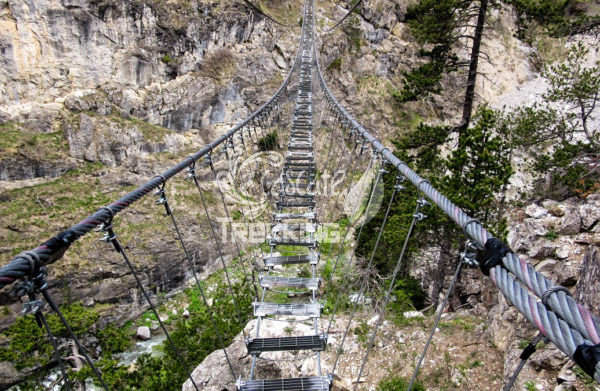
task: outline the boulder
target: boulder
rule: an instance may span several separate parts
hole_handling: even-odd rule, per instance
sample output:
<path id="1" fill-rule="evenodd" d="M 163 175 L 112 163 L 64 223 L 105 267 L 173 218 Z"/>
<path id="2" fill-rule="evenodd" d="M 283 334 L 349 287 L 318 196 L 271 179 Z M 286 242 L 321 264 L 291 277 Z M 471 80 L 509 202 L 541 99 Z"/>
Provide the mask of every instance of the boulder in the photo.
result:
<path id="1" fill-rule="evenodd" d="M 558 370 L 565 364 L 568 359 L 568 357 L 562 352 L 559 349 L 552 346 L 549 346 L 544 349 L 539 350 L 532 355 L 530 359 L 531 363 L 536 369 L 541 370 L 543 369 L 548 370 Z"/>
<path id="2" fill-rule="evenodd" d="M 579 233 L 581 229 L 582 225 L 582 221 L 580 216 L 578 210 L 573 208 L 568 210 L 568 211 L 562 219 L 562 223 L 558 231 L 560 233 L 566 235 L 571 235 Z"/>
<path id="3" fill-rule="evenodd" d="M 525 209 L 525 214 L 530 217 L 537 219 L 542 217 L 546 215 L 548 211 L 544 208 L 536 204 L 529 204 Z"/>
<path id="4" fill-rule="evenodd" d="M 4 361 L 5 362 L 0 362 L 0 389 L 6 389 L 20 379 L 20 376 L 13 363 Z"/>
<path id="5" fill-rule="evenodd" d="M 149 327 L 147 326 L 140 326 L 139 328 L 138 326 L 136 333 L 136 337 L 141 340 L 149 340 L 151 337 L 151 332 Z"/>
<path id="6" fill-rule="evenodd" d="M 589 201 L 579 209 L 579 213 L 581 217 L 582 229 L 587 230 L 589 229 L 600 220 L 600 203 Z"/>

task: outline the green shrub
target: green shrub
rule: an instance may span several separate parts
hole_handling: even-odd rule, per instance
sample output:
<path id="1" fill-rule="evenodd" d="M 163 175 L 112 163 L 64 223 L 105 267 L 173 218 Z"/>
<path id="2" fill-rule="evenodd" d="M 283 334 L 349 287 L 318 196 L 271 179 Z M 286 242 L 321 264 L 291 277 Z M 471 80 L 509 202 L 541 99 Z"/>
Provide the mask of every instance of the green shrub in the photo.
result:
<path id="1" fill-rule="evenodd" d="M 263 151 L 274 150 L 277 146 L 278 148 L 278 134 L 277 130 L 273 130 L 273 131 L 268 133 L 263 137 L 258 140 L 258 146 L 261 151 Z"/>
<path id="2" fill-rule="evenodd" d="M 377 386 L 377 391 L 403 391 L 408 390 L 409 380 L 399 376 L 395 375 L 390 375 L 379 382 Z M 425 387 L 418 381 L 413 384 L 412 390 L 417 391 L 425 391 Z"/>
<path id="3" fill-rule="evenodd" d="M 338 70 L 338 72 L 341 68 L 342 62 L 342 57 L 340 56 L 336 58 L 327 66 L 326 70 L 329 71 Z"/>
<path id="4" fill-rule="evenodd" d="M 108 325 L 108 326 L 98 332 L 98 337 L 104 354 L 108 354 L 124 352 L 126 350 L 131 346 L 131 336 L 128 327 L 119 328 L 111 324 Z"/>

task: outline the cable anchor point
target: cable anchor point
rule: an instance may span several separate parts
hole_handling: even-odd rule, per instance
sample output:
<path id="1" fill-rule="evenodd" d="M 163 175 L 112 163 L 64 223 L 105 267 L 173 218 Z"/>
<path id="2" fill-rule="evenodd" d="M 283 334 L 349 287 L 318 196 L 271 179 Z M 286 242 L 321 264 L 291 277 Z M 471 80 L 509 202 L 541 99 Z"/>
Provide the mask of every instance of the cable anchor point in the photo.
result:
<path id="1" fill-rule="evenodd" d="M 465 248 L 460 254 L 460 259 L 463 265 L 470 267 L 479 267 L 479 263 L 477 260 L 477 254 L 478 248 L 477 243 L 469 239 L 465 241 Z"/>

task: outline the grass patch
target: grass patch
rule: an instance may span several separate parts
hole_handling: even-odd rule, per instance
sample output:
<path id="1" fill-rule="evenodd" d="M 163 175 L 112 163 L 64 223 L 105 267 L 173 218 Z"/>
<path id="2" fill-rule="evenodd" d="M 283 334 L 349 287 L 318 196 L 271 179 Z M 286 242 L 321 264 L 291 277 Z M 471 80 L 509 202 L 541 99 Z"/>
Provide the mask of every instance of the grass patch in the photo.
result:
<path id="1" fill-rule="evenodd" d="M 67 140 L 62 132 L 39 133 L 28 128 L 20 124 L 11 122 L 0 125 L 0 159 L 6 158 L 11 156 L 20 155 L 44 158 L 44 160 L 54 160 L 62 157 L 68 152 L 69 148 Z"/>
<path id="2" fill-rule="evenodd" d="M 336 58 L 327 66 L 326 70 L 328 71 L 341 70 L 342 60 L 342 56 L 340 56 Z"/>

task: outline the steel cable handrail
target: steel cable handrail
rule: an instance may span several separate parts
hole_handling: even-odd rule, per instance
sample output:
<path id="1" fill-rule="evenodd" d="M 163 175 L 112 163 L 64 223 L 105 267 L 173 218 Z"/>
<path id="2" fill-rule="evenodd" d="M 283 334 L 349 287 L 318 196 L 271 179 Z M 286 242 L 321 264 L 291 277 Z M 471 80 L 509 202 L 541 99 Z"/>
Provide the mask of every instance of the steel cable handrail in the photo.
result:
<path id="1" fill-rule="evenodd" d="M 277 104 L 282 93 L 288 85 L 299 63 L 301 56 L 301 46 L 299 43 L 293 64 L 287 77 L 271 98 L 246 118 L 224 134 L 219 137 L 182 161 L 156 176 L 149 181 L 110 204 L 99 209 L 94 213 L 62 232 L 32 250 L 39 258 L 39 262 L 32 263 L 21 254 L 17 255 L 7 264 L 0 268 L 0 290 L 18 280 L 33 276 L 39 268 L 55 262 L 61 258 L 71 244 L 101 224 L 110 221 L 112 217 L 162 185 L 166 181 L 185 169 L 190 167 L 202 157 L 210 155 L 214 149 L 232 137 L 255 119 L 259 119 L 264 114 L 269 114 L 272 107 Z"/>
<path id="2" fill-rule="evenodd" d="M 562 290 L 553 289 L 555 285 L 509 249 L 502 259 L 502 266 L 497 266 L 491 270 L 498 269 L 513 272 L 519 281 L 507 276 L 516 283 L 509 286 L 502 283 L 505 279 L 491 279 L 503 293 L 529 320 L 543 318 L 547 323 L 534 322 L 536 327 L 566 354 L 581 365 L 580 361 L 573 357 L 578 353 L 581 360 L 581 348 L 593 348 L 596 352 L 600 343 L 600 319 Z M 477 220 L 472 218 L 424 179 L 411 169 L 352 117 L 333 95 L 327 85 L 322 74 L 317 55 L 316 67 L 320 83 L 326 98 L 332 106 L 366 142 L 370 143 L 374 151 L 380 154 L 437 206 L 441 209 L 459 226 L 463 229 L 467 236 L 483 249 L 490 239 L 497 240 Z M 596 363 L 592 372 L 595 380 L 600 382 L 600 361 Z M 527 294 L 521 283 L 528 287 L 538 298 L 543 298 L 544 303 L 537 301 L 534 297 Z M 528 298 L 538 305 L 523 305 L 520 301 Z M 519 296 L 514 295 L 518 288 L 522 289 Z M 534 309 L 536 314 L 531 314 Z"/>

